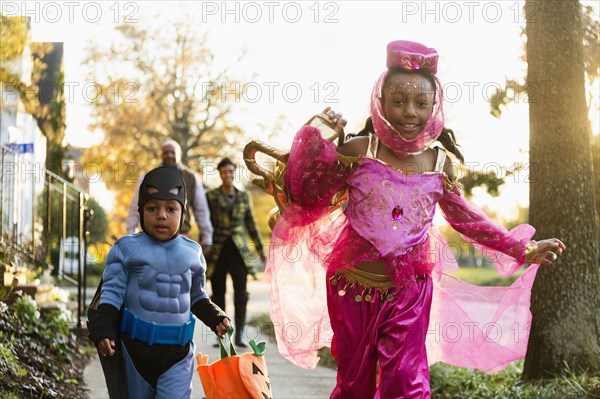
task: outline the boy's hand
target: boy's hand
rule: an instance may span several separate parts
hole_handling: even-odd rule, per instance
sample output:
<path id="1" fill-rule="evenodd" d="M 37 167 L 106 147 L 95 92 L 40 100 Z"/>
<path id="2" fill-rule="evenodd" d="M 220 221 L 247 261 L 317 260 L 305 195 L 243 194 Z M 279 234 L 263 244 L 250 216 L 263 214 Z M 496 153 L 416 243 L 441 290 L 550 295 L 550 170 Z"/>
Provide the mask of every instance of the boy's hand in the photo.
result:
<path id="1" fill-rule="evenodd" d="M 99 353 L 103 356 L 113 356 L 115 353 L 115 342 L 114 340 L 110 340 L 106 338 L 99 341 L 98 340 L 97 346 Z"/>
<path id="2" fill-rule="evenodd" d="M 229 317 L 228 318 L 223 319 L 223 321 L 216 326 L 216 331 L 217 335 L 222 339 L 230 327 L 231 326 Z"/>

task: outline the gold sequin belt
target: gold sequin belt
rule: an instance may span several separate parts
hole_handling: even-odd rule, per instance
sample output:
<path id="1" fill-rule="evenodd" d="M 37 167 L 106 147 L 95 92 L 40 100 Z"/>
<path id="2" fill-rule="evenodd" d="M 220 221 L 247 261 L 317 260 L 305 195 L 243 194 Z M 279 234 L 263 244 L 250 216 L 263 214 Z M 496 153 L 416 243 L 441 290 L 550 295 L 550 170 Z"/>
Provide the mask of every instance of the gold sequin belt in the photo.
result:
<path id="1" fill-rule="evenodd" d="M 348 290 L 356 285 L 362 289 L 361 292 L 356 294 L 354 298 L 355 302 L 361 302 L 363 299 L 367 302 L 371 302 L 373 291 L 378 291 L 381 293 L 380 298 L 381 301 L 386 300 L 391 301 L 394 297 L 395 291 L 393 281 L 391 276 L 372 273 L 353 267 L 335 273 L 329 279 L 330 284 L 336 286 L 340 286 L 338 293 L 339 296 L 345 296 Z"/>
<path id="2" fill-rule="evenodd" d="M 380 302 L 386 301 L 392 301 L 401 288 L 395 286 L 393 280 L 389 275 L 385 275 L 368 272 L 355 267 L 351 267 L 337 272 L 329 278 L 329 283 L 333 286 L 339 286 L 338 295 L 344 297 L 355 285 L 358 289 L 353 297 L 356 302 L 371 302 L 376 291 L 380 294 Z M 414 276 L 417 282 L 425 280 L 427 275 Z"/>

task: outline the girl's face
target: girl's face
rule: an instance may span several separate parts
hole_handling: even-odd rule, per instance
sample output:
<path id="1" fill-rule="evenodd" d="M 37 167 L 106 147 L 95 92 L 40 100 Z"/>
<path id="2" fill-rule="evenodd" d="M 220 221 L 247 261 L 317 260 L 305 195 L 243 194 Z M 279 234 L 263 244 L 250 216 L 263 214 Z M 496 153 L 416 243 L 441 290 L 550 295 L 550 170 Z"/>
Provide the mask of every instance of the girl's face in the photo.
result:
<path id="1" fill-rule="evenodd" d="M 432 113 L 433 109 L 435 94 L 434 87 L 430 81 L 425 77 L 416 73 L 396 73 L 388 78 L 383 89 L 382 105 L 385 116 L 390 123 L 400 134 L 405 139 L 410 140 L 415 138 L 423 129 L 429 117 Z"/>

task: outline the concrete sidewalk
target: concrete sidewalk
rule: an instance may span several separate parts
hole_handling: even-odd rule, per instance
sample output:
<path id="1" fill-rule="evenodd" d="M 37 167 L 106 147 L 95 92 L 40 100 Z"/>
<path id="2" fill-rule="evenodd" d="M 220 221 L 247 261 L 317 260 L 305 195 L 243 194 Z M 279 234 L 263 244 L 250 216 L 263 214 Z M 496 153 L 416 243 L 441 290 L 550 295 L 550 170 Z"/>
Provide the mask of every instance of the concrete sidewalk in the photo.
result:
<path id="1" fill-rule="evenodd" d="M 305 370 L 294 365 L 279 355 L 274 338 L 263 335 L 256 329 L 248 326 L 245 334 L 248 339 L 267 342 L 267 348 L 265 354 L 272 388 L 273 398 L 281 399 L 320 398 L 328 398 L 335 384 L 336 374 L 334 370 L 319 366 L 314 370 Z M 268 282 L 261 280 L 257 281 L 248 280 L 248 289 L 251 295 L 248 307 L 248 320 L 256 316 L 268 313 L 269 309 L 269 289 Z M 90 394 L 90 399 L 109 399 L 99 359 L 95 357 L 84 370 L 84 379 Z M 209 355 L 209 362 L 211 363 L 219 359 L 219 349 L 212 346 L 216 341 L 216 335 L 201 323 L 197 323 L 194 338 L 196 346 L 196 353 L 200 352 Z M 192 399 L 202 399 L 204 394 L 198 373 L 194 373 Z M 233 318 L 233 308 L 232 297 L 233 289 L 229 279 L 228 284 L 227 313 Z"/>

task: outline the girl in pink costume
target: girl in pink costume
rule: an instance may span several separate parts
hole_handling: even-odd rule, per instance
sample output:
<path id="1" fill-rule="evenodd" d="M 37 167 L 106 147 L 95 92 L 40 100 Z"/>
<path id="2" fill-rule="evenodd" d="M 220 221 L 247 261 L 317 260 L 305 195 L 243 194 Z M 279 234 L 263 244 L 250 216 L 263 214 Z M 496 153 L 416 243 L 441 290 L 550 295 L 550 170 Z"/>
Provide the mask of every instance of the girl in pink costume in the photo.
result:
<path id="1" fill-rule="evenodd" d="M 530 241 L 535 231 L 530 225 L 521 225 L 510 231 L 493 223 L 485 214 L 463 198 L 450 161 L 443 148 L 429 148 L 437 140 L 462 161 L 451 131 L 444 128 L 441 86 L 436 76 L 438 54 L 433 50 L 415 42 L 395 41 L 388 45 L 387 69 L 375 83 L 371 100 L 371 116 L 362 132 L 339 148 L 322 137 L 316 128 L 307 125 L 297 133 L 289 156 L 284 186 L 291 202 L 274 228 L 267 271 L 272 281 L 271 313 L 281 354 L 300 366 L 314 369 L 318 360 L 316 351 L 329 344 L 338 363 L 337 384 L 330 398 L 430 398 L 428 366 L 438 361 L 493 372 L 524 356 L 531 317 L 529 309 L 530 292 L 539 264 L 551 264 L 566 247 L 557 239 Z M 452 227 L 480 248 L 493 260 L 500 275 L 511 275 L 526 262 L 532 265 L 509 287 L 475 287 L 449 275 L 457 266 L 449 247 L 432 226 L 436 203 Z M 339 201 L 339 192 L 346 192 L 348 200 L 344 211 L 331 211 L 332 203 Z M 340 114 L 325 110 L 340 133 L 345 123 Z M 377 363 L 381 369 L 376 382 Z"/>

